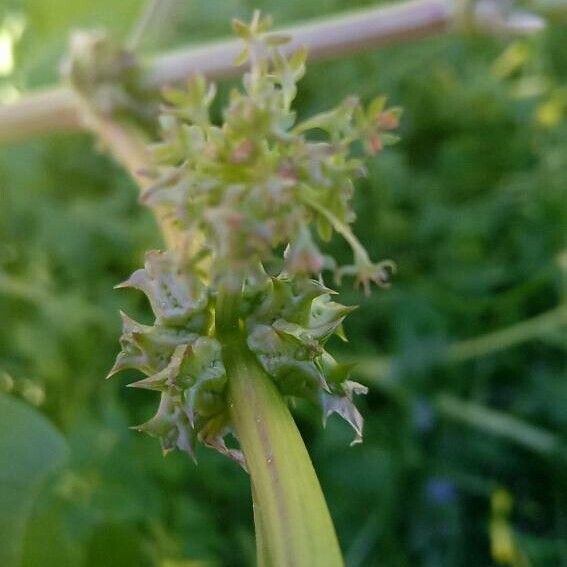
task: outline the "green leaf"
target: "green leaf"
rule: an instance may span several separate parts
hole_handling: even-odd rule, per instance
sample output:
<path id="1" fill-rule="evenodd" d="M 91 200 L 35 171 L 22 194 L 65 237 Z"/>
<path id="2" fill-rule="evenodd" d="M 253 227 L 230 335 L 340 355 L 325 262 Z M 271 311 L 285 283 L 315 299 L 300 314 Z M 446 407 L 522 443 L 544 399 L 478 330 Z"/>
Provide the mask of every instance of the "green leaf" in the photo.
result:
<path id="1" fill-rule="evenodd" d="M 31 407 L 15 399 L 5 396 L 0 396 L 0 566 L 11 567 L 19 564 L 22 544 L 28 517 L 34 500 L 42 483 L 50 472 L 62 464 L 67 452 L 65 441 L 61 435 L 47 420 Z"/>

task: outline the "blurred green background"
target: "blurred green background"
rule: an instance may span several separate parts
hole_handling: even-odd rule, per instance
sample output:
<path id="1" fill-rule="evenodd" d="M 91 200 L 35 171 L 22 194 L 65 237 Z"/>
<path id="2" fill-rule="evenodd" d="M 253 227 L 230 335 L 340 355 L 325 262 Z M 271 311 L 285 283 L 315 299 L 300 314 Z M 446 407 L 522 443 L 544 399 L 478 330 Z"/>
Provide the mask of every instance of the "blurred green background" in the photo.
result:
<path id="1" fill-rule="evenodd" d="M 375 259 L 393 258 L 400 268 L 391 291 L 376 290 L 369 299 L 345 286 L 342 301 L 362 306 L 348 321 L 349 345 L 335 344 L 331 351 L 361 360 L 357 377 L 371 388 L 359 404 L 366 420 L 364 444 L 351 448 L 349 428 L 334 417 L 323 431 L 318 413 L 302 405 L 294 411 L 324 488 L 349 566 L 404 566 L 567 565 L 567 121 L 567 27 L 552 23 L 545 32 L 527 39 L 445 36 L 310 66 L 297 103 L 301 115 L 321 110 L 356 92 L 365 100 L 380 92 L 405 109 L 401 127 L 402 141 L 369 163 L 369 178 L 359 184 L 357 231 Z M 125 174 L 84 134 L 68 134 L 27 141 L 0 149 L 0 522 L 0 557 L 22 535 L 25 567 L 76 566 L 150 566 L 171 567 L 252 565 L 255 557 L 248 477 L 235 465 L 212 451 L 200 449 L 196 466 L 183 453 L 162 457 L 157 441 L 127 429 L 149 417 L 157 401 L 151 393 L 125 389 L 129 376 L 103 381 L 118 350 L 119 308 L 144 321 L 149 314 L 142 297 L 111 289 L 141 264 L 144 250 L 161 246 L 151 214 L 137 204 L 137 190 Z M 0 0 L 0 102 L 9 102 L 30 89 L 55 82 L 71 28 L 105 26 L 124 39 L 141 11 L 141 0 Z M 190 2 L 182 2 L 143 39 L 145 53 L 229 34 L 232 16 L 249 17 L 254 7 L 272 13 L 278 26 L 373 3 L 343 0 Z M 349 252 L 337 240 L 333 251 L 346 259 Z M 62 437 L 40 416 L 45 415 Z"/>

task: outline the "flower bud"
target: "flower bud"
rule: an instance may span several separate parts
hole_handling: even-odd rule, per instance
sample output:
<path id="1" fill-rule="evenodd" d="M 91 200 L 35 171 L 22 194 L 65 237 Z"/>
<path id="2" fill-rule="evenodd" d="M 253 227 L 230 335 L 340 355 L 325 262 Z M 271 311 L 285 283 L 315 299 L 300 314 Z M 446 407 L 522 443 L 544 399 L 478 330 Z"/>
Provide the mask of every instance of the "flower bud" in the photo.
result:
<path id="1" fill-rule="evenodd" d="M 319 274 L 322 270 L 324 263 L 324 258 L 313 241 L 311 234 L 308 228 L 302 225 L 299 230 L 298 236 L 288 247 L 284 254 L 285 264 L 285 268 L 288 273 L 298 275 L 306 275 Z"/>

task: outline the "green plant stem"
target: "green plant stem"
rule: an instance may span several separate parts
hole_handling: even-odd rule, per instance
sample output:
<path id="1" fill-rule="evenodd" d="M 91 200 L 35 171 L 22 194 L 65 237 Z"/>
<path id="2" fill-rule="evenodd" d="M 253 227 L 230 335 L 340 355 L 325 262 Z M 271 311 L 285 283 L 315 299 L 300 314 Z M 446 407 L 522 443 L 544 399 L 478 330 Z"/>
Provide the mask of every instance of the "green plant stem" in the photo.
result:
<path id="1" fill-rule="evenodd" d="M 238 318 L 239 296 L 237 290 L 219 294 L 216 317 L 217 334 L 223 344 L 223 358 L 229 380 L 229 405 L 233 421 L 251 478 L 257 536 L 258 561 L 260 565 L 304 567 L 330 567 L 344 565 L 333 525 L 314 469 L 302 439 L 285 402 L 275 386 L 248 349 L 242 335 Z"/>
<path id="2" fill-rule="evenodd" d="M 457 363 L 487 355 L 510 348 L 553 332 L 563 324 L 567 324 L 567 305 L 561 305 L 547 312 L 503 329 L 470 339 L 459 342 L 449 348 L 446 358 L 449 363 Z"/>
<path id="3" fill-rule="evenodd" d="M 337 233 L 340 234 L 351 248 L 355 258 L 365 264 L 372 264 L 365 248 L 361 243 L 348 225 L 344 223 L 339 219 L 329 210 L 313 200 L 302 195 L 302 199 L 305 204 L 318 212 L 327 219 Z"/>
<path id="4" fill-rule="evenodd" d="M 266 545 L 265 527 L 264 527 L 260 511 L 260 507 L 258 503 L 258 497 L 253 483 L 251 483 L 251 488 L 253 509 L 255 529 L 256 549 L 257 565 L 264 565 L 269 564 L 269 551 Z"/>
<path id="5" fill-rule="evenodd" d="M 507 440 L 541 455 L 545 457 L 565 457 L 565 447 L 559 437 L 543 428 L 535 426 L 521 419 L 500 411 L 494 410 L 477 403 L 462 400 L 447 393 L 442 393 L 435 399 L 434 406 L 442 417 L 468 425 L 476 429 Z"/>
<path id="6" fill-rule="evenodd" d="M 439 354 L 439 358 L 435 361 L 451 364 L 457 364 L 483 357 L 550 335 L 558 330 L 562 326 L 567 324 L 567 304 L 560 305 L 542 314 L 509 326 L 505 328 L 455 343 Z M 387 356 L 354 356 L 351 361 L 356 363 L 357 371 L 361 374 L 372 384 L 388 374 L 392 367 L 392 359 Z"/>
<path id="7" fill-rule="evenodd" d="M 560 437 L 544 428 L 533 424 L 523 419 L 495 409 L 490 408 L 477 402 L 461 399 L 447 392 L 442 392 L 432 399 L 432 407 L 440 418 L 465 425 L 476 430 L 510 442 L 529 450 L 546 458 L 567 458 L 566 446 Z M 372 386 L 408 412 L 412 411 L 412 407 L 416 400 L 414 393 L 389 375 L 389 366 L 380 365 L 378 359 L 368 359 L 362 361 L 361 365 L 357 367 L 357 375 L 363 378 L 365 383 Z"/>

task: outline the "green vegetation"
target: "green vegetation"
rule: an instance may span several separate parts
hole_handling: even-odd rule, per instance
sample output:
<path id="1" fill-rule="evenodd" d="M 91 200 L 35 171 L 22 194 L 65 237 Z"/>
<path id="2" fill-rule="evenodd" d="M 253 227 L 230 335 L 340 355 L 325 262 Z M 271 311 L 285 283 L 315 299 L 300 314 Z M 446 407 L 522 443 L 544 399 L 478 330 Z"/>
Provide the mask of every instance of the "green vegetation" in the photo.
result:
<path id="1" fill-rule="evenodd" d="M 369 163 L 369 178 L 357 181 L 355 230 L 373 258 L 393 258 L 399 267 L 391 288 L 364 296 L 345 281 L 339 301 L 360 306 L 345 323 L 349 344 L 328 343 L 336 358 L 360 360 L 353 377 L 370 388 L 357 402 L 365 421 L 364 444 L 348 447 L 353 432 L 339 418 L 331 417 L 324 431 L 311 405 L 298 402 L 294 415 L 317 470 L 348 565 L 525 565 L 560 565 L 567 561 L 567 482 L 566 467 L 567 387 L 565 294 L 567 290 L 567 122 L 567 47 L 564 28 L 551 28 L 530 39 L 505 42 L 483 38 L 443 37 L 310 66 L 297 100 L 300 119 L 328 109 L 355 92 L 367 103 L 378 93 L 388 93 L 390 103 L 404 107 L 400 142 Z M 112 287 L 141 265 L 146 250 L 163 246 L 152 216 L 137 203 L 137 188 L 109 158 L 96 152 L 90 135 L 58 135 L 3 147 L 0 158 L 0 389 L 0 489 L 17 467 L 20 412 L 45 415 L 64 436 L 68 457 L 43 486 L 26 529 L 10 538 L 24 537 L 24 566 L 79 565 L 253 565 L 255 549 L 247 474 L 213 451 L 197 447 L 197 467 L 181 451 L 163 458 L 157 443 L 127 428 L 147 420 L 155 410 L 154 394 L 125 388 L 122 379 L 102 381 L 116 354 L 121 308 L 146 325 L 152 322 L 151 310 L 139 294 L 112 292 Z M 0 78 L 0 98 L 53 81 L 71 27 L 105 25 L 124 38 L 136 17 L 139 3 L 100 0 L 95 3 L 31 0 L 23 11 L 19 2 L 2 1 L 0 29 L 17 37 L 14 71 Z M 147 36 L 147 51 L 227 34 L 232 16 L 249 19 L 253 7 L 272 14 L 279 25 L 352 7 L 353 2 L 316 2 L 192 3 L 158 33 Z M 24 417 L 40 463 L 24 483 L 35 484 L 65 453 L 60 441 L 41 417 Z M 329 247 L 342 264 L 351 262 L 351 250 L 337 237 Z M 231 84 L 222 82 L 212 113 L 218 120 Z M 17 507 L 0 506 L 0 523 L 17 527 L 5 513 L 19 514 Z"/>

